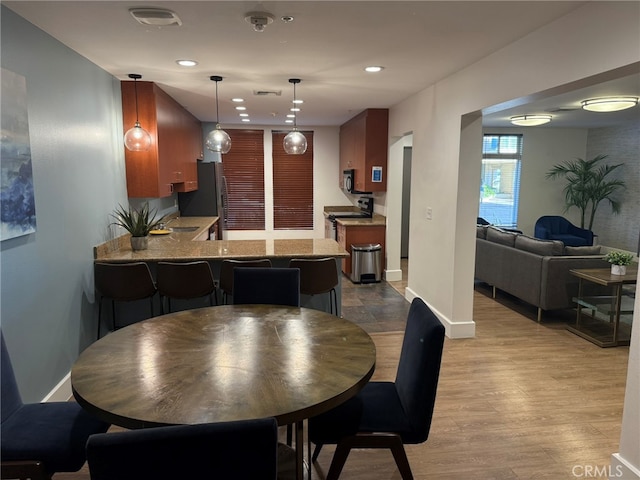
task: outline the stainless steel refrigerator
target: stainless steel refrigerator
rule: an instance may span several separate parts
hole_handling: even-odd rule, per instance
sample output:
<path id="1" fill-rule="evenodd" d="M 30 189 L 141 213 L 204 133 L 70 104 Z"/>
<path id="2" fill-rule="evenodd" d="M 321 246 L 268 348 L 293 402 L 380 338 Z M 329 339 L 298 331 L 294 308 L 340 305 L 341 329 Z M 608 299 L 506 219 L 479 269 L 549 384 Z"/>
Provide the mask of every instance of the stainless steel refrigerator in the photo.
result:
<path id="1" fill-rule="evenodd" d="M 223 231 L 226 230 L 226 219 L 227 217 L 225 196 L 226 194 L 224 172 L 222 163 L 214 162 L 198 162 L 197 166 L 198 172 L 198 190 L 192 192 L 178 193 L 180 216 L 219 216 L 217 239 L 224 239 Z"/>

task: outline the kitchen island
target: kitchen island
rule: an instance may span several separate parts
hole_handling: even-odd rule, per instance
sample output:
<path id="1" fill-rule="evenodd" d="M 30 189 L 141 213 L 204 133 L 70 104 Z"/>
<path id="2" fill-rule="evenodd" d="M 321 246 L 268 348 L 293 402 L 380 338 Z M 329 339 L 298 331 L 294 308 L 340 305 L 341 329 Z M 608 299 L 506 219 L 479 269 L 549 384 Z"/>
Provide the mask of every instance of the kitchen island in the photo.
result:
<path id="1" fill-rule="evenodd" d="M 94 258 L 95 262 L 122 263 L 143 261 L 149 264 L 151 270 L 155 275 L 155 264 L 160 261 L 183 262 L 204 260 L 210 262 L 216 281 L 219 276 L 221 262 L 226 259 L 243 260 L 269 258 L 274 267 L 287 267 L 292 258 L 335 258 L 339 266 L 342 260 L 350 254 L 333 239 L 276 239 L 254 240 L 208 240 L 208 234 L 218 221 L 218 217 L 179 217 L 168 221 L 167 228 L 171 233 L 164 235 L 151 235 L 148 250 L 132 251 L 128 234 L 94 247 Z M 330 311 L 328 295 L 320 295 L 312 297 L 302 295 L 301 306 Z M 336 290 L 338 302 L 338 316 L 341 310 L 341 285 L 342 279 L 340 274 Z"/>

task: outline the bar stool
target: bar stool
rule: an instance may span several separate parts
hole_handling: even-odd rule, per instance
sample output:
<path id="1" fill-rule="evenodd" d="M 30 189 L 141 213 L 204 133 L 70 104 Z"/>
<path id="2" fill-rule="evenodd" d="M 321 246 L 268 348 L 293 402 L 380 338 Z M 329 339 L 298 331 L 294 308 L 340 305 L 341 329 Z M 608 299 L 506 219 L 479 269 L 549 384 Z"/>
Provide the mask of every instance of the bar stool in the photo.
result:
<path id="1" fill-rule="evenodd" d="M 300 268 L 300 293 L 306 295 L 329 294 L 330 306 L 330 313 L 338 315 L 337 296 L 335 288 L 339 283 L 338 271 L 335 258 L 323 258 L 321 259 L 290 259 L 289 268 Z"/>
<path id="2" fill-rule="evenodd" d="M 238 266 L 245 267 L 259 267 L 270 268 L 272 265 L 270 259 L 250 260 L 234 260 L 228 259 L 222 261 L 220 275 L 220 283 L 219 287 L 223 294 L 223 304 L 227 304 L 228 300 L 228 296 L 233 296 L 233 269 Z"/>
<path id="3" fill-rule="evenodd" d="M 218 304 L 216 292 L 216 286 L 212 272 L 209 263 L 205 261 L 197 261 L 180 263 L 168 262 L 158 262 L 157 267 L 157 285 L 160 296 L 161 313 L 171 313 L 171 299 L 193 299 L 208 296 L 210 305 Z M 164 301 L 165 297 L 167 301 L 167 312 L 164 311 Z"/>
<path id="4" fill-rule="evenodd" d="M 115 302 L 127 302 L 150 298 L 150 316 L 154 317 L 153 300 L 157 289 L 147 263 L 139 262 L 116 264 L 95 262 L 94 266 L 95 288 L 100 297 L 99 302 L 98 327 L 97 338 L 100 339 L 100 331 L 103 300 L 110 299 L 112 304 L 112 317 L 113 329 L 116 330 Z"/>

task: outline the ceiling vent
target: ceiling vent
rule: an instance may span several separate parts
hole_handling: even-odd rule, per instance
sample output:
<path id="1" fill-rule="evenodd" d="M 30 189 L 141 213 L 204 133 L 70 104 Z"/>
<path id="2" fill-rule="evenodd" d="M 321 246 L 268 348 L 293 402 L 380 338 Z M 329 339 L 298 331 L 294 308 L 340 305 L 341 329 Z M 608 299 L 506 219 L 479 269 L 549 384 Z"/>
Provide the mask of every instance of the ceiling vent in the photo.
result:
<path id="1" fill-rule="evenodd" d="M 280 89 L 280 91 L 264 90 L 254 90 L 253 93 L 256 96 L 281 96 L 282 92 Z"/>
<path id="2" fill-rule="evenodd" d="M 155 26 L 181 26 L 182 22 L 175 12 L 166 9 L 154 8 L 132 8 L 128 10 L 134 18 L 142 25 Z"/>

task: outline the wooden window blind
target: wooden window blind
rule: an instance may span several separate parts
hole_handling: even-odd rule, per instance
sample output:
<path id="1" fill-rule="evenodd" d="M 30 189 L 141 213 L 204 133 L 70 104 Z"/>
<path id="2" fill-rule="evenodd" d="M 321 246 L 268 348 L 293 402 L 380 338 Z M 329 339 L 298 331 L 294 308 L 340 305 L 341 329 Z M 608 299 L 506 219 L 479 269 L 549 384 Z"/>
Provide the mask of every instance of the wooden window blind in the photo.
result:
<path id="1" fill-rule="evenodd" d="M 273 152 L 273 179 L 274 229 L 278 230 L 291 229 L 313 229 L 313 131 L 304 131 L 308 146 L 306 152 L 301 155 L 286 154 L 283 147 L 283 139 L 288 132 L 274 132 L 272 136 Z"/>
<path id="2" fill-rule="evenodd" d="M 264 156 L 264 134 L 262 130 L 241 130 L 225 129 L 230 136 L 232 144 L 230 152 L 222 155 L 225 181 L 225 201 L 227 216 L 226 229 L 231 230 L 265 230 Z"/>

